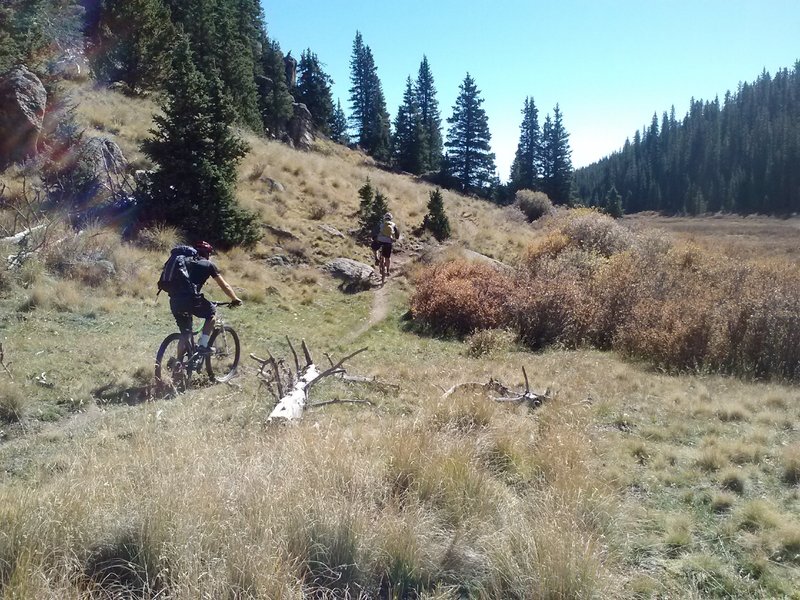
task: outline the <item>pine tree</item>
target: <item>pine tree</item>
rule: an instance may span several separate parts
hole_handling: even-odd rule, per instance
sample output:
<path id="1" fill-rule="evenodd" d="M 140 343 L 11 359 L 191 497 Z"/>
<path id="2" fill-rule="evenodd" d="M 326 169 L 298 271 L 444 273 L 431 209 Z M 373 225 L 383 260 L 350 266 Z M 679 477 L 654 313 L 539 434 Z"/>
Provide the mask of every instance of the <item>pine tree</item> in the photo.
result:
<path id="1" fill-rule="evenodd" d="M 514 160 L 512 164 L 509 183 L 512 192 L 522 189 L 528 189 L 533 190 L 538 189 L 542 149 L 541 144 L 541 135 L 538 122 L 538 111 L 532 97 L 526 97 L 522 111 L 523 119 L 520 128 L 520 137 Z"/>
<path id="2" fill-rule="evenodd" d="M 410 76 L 407 80 L 402 104 L 398 107 L 398 113 L 395 121 L 392 156 L 393 164 L 401 170 L 415 174 L 419 174 L 423 172 L 426 162 L 427 138 Z"/>
<path id="3" fill-rule="evenodd" d="M 166 83 L 166 99 L 162 113 L 153 117 L 156 127 L 142 145 L 142 151 L 158 165 L 142 195 L 142 218 L 148 222 L 164 222 L 180 228 L 193 239 L 204 239 L 224 247 L 253 244 L 258 238 L 259 233 L 254 217 L 237 206 L 234 193 L 237 162 L 247 151 L 246 145 L 229 131 L 235 115 L 218 78 L 203 76 L 194 65 L 188 39 L 180 36 L 174 53 L 171 76 Z"/>
<path id="4" fill-rule="evenodd" d="M 262 45 L 261 64 L 264 75 L 259 81 L 259 106 L 265 132 L 269 137 L 278 138 L 286 131 L 287 125 L 293 114 L 293 98 L 289 93 L 286 79 L 282 52 L 279 45 L 276 41 L 268 40 L 265 35 Z"/>
<path id="5" fill-rule="evenodd" d="M 622 198 L 616 188 L 612 185 L 605 197 L 601 207 L 608 215 L 616 219 L 621 218 L 624 213 L 622 202 Z"/>
<path id="6" fill-rule="evenodd" d="M 262 72 L 259 63 L 261 34 L 265 31 L 263 14 L 259 0 L 217 0 L 220 4 L 219 15 L 221 23 L 218 29 L 220 35 L 218 63 L 226 93 L 232 98 L 237 117 L 237 122 L 259 133 L 263 131 L 263 124 L 260 113 L 258 88 L 256 77 Z"/>
<path id="7" fill-rule="evenodd" d="M 423 168 L 426 171 L 437 171 L 441 165 L 443 146 L 441 130 L 441 120 L 434 81 L 426 56 L 424 56 L 420 65 L 415 87 L 417 104 L 418 104 L 426 140 L 425 157 Z"/>
<path id="8" fill-rule="evenodd" d="M 541 188 L 555 204 L 568 204 L 571 197 L 572 175 L 571 150 L 569 146 L 569 136 L 564 127 L 561 113 L 558 104 L 554 107 L 554 114 L 552 119 L 547 114 L 542 132 L 542 181 Z"/>
<path id="9" fill-rule="evenodd" d="M 99 80 L 124 82 L 131 91 L 155 89 L 162 84 L 167 75 L 171 45 L 175 35 L 168 10 L 160 0 L 119 0 L 115 2 L 105 0 L 100 6 L 93 42 L 95 48 L 93 66 Z"/>
<path id="10" fill-rule="evenodd" d="M 378 190 L 376 190 L 371 207 L 371 212 L 367 223 L 369 232 L 371 233 L 377 231 L 383 221 L 385 215 L 389 210 L 387 198 Z"/>
<path id="11" fill-rule="evenodd" d="M 358 143 L 367 153 L 379 160 L 386 161 L 390 158 L 390 121 L 382 88 L 370 48 L 364 44 L 361 34 L 357 30 L 351 60 L 351 78 L 350 99 L 351 105 L 350 120 L 356 132 Z"/>
<path id="12" fill-rule="evenodd" d="M 308 49 L 302 52 L 298 67 L 298 77 L 295 95 L 296 101 L 305 104 L 311 114 L 313 123 L 316 129 L 326 135 L 330 134 L 330 125 L 334 111 L 331 90 L 332 80 L 323 70 L 316 54 Z"/>
<path id="13" fill-rule="evenodd" d="M 374 190 L 368 177 L 363 186 L 358 190 L 359 202 L 359 209 L 358 213 L 359 227 L 363 235 L 370 235 L 372 230 L 370 224 L 372 217 L 372 209 L 374 198 Z"/>
<path id="14" fill-rule="evenodd" d="M 491 136 L 488 125 L 488 119 L 482 105 L 483 101 L 472 77 L 467 73 L 453 108 L 453 114 L 447 121 L 451 125 L 445 145 L 449 150 L 449 156 L 453 170 L 452 175 L 464 192 L 473 192 L 486 194 L 495 178 L 495 155 L 490 150 L 490 142 Z"/>
<path id="15" fill-rule="evenodd" d="M 444 204 L 441 190 L 438 188 L 430 193 L 429 200 L 427 207 L 429 212 L 425 215 L 423 222 L 423 227 L 431 231 L 435 238 L 440 242 L 450 237 L 450 225 L 449 220 L 444 210 Z"/>
<path id="16" fill-rule="evenodd" d="M 338 143 L 345 145 L 349 145 L 349 138 L 347 130 L 347 118 L 341 106 L 341 102 L 337 100 L 337 105 L 332 115 L 329 127 L 331 139 Z"/>

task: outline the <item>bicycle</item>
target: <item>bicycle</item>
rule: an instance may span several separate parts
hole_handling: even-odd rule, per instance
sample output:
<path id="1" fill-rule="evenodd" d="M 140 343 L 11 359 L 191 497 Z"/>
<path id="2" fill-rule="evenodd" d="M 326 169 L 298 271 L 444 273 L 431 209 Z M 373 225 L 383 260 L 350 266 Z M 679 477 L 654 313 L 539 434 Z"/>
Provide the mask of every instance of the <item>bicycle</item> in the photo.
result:
<path id="1" fill-rule="evenodd" d="M 188 336 L 184 344 L 184 351 L 179 353 L 182 334 L 176 331 L 165 338 L 157 351 L 155 369 L 156 382 L 180 390 L 190 387 L 193 373 L 201 374 L 204 366 L 209 379 L 214 382 L 223 383 L 229 381 L 236 373 L 241 353 L 239 337 L 233 328 L 224 323 L 221 315 L 217 313 L 216 324 L 208 342 L 211 352 L 203 355 L 198 352 L 194 337 L 202 330 L 202 325 Z M 216 306 L 231 306 L 233 302 L 212 302 Z"/>
<path id="2" fill-rule="evenodd" d="M 388 274 L 388 269 L 387 264 L 389 260 L 381 250 L 379 258 L 379 269 L 381 277 L 381 283 L 383 284 Z"/>

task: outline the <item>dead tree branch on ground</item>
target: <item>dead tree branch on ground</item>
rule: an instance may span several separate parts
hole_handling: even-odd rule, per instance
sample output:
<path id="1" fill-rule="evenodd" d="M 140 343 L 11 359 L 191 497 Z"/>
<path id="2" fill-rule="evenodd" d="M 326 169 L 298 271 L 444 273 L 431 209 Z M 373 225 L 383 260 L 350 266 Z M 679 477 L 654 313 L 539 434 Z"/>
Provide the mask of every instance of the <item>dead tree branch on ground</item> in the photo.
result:
<path id="1" fill-rule="evenodd" d="M 455 393 L 483 393 L 493 400 L 499 402 L 527 403 L 532 408 L 540 407 L 543 402 L 552 398 L 552 391 L 548 388 L 542 395 L 531 391 L 527 374 L 524 367 L 522 368 L 525 384 L 525 390 L 522 392 L 515 392 L 497 380 L 490 378 L 488 382 L 484 384 L 473 382 L 468 382 L 455 385 L 444 393 L 443 398 L 447 398 Z"/>
<path id="2" fill-rule="evenodd" d="M 326 377 L 337 375 L 345 375 L 346 371 L 343 365 L 346 361 L 367 350 L 366 346 L 348 355 L 335 363 L 331 361 L 331 367 L 321 371 L 314 362 L 310 351 L 304 339 L 301 345 L 306 364 L 301 368 L 298 355 L 287 336 L 287 341 L 293 356 L 296 369 L 294 373 L 288 367 L 288 382 L 285 386 L 287 377 L 285 373 L 281 375 L 281 365 L 284 361 L 276 360 L 268 350 L 266 358 L 261 358 L 253 354 L 249 356 L 260 365 L 258 376 L 268 386 L 275 385 L 277 389 L 277 403 L 267 418 L 267 423 L 278 420 L 285 421 L 291 421 L 301 418 L 306 407 L 311 406 L 321 406 L 338 403 L 370 403 L 366 401 L 337 400 L 322 402 L 315 404 L 308 404 L 308 395 L 312 387 Z"/>

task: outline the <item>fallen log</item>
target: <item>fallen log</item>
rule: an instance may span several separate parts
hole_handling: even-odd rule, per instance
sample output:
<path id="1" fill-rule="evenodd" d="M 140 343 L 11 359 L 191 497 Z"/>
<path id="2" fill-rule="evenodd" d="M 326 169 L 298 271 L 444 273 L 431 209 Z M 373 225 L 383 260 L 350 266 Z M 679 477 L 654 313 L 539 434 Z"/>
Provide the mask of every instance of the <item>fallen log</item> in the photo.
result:
<path id="1" fill-rule="evenodd" d="M 282 361 L 277 360 L 267 351 L 268 358 L 261 358 L 253 354 L 249 356 L 260 364 L 259 377 L 269 385 L 274 383 L 278 390 L 277 403 L 267 418 L 267 422 L 279 421 L 293 421 L 301 418 L 308 404 L 308 396 L 311 389 L 314 385 L 326 377 L 337 375 L 345 375 L 344 363 L 358 354 L 367 350 L 367 346 L 348 355 L 334 364 L 332 360 L 330 367 L 321 371 L 314 362 L 304 339 L 301 344 L 306 364 L 301 367 L 298 355 L 291 343 L 287 338 L 293 357 L 296 371 L 293 373 L 288 367 L 282 376 L 280 367 Z M 316 404 L 320 406 L 345 401 L 337 400 Z M 267 367 L 271 367 L 271 372 L 267 372 Z"/>
<path id="2" fill-rule="evenodd" d="M 521 392 L 515 392 L 494 378 L 490 378 L 487 383 L 467 382 L 455 385 L 443 393 L 443 398 L 446 398 L 456 393 L 481 393 L 486 395 L 494 401 L 499 402 L 528 403 L 531 408 L 537 408 L 547 400 L 552 399 L 552 392 L 548 387 L 543 394 L 536 393 L 530 390 L 528 377 L 524 367 L 522 369 L 525 382 L 525 390 Z M 499 394 L 496 396 L 491 394 Z"/>

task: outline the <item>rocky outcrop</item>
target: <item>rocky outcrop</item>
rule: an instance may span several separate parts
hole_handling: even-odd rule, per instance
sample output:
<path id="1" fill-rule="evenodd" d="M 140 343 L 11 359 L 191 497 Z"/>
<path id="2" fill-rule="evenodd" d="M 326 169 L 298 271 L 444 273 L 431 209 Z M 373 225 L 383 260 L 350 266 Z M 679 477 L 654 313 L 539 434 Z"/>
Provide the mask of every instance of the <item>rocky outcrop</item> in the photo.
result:
<path id="1" fill-rule="evenodd" d="M 334 277 L 342 281 L 341 288 L 347 292 L 355 292 L 368 289 L 372 287 L 372 276 L 374 272 L 372 267 L 364 263 L 348 258 L 336 258 L 325 265 L 325 270 L 329 272 Z"/>
<path id="2" fill-rule="evenodd" d="M 295 87 L 296 83 L 297 61 L 294 57 L 291 56 L 291 50 L 284 58 L 284 63 L 286 79 L 288 88 L 291 90 Z"/>
<path id="3" fill-rule="evenodd" d="M 47 95 L 44 87 L 36 75 L 23 66 L 18 66 L 13 68 L 0 78 L 0 167 L 15 162 L 22 161 L 36 154 L 40 134 L 42 129 L 47 99 Z"/>
<path id="4" fill-rule="evenodd" d="M 288 136 L 293 146 L 300 149 L 307 150 L 311 148 L 314 140 L 314 128 L 311 114 L 305 104 L 299 103 L 293 103 L 293 115 L 288 124 Z"/>

